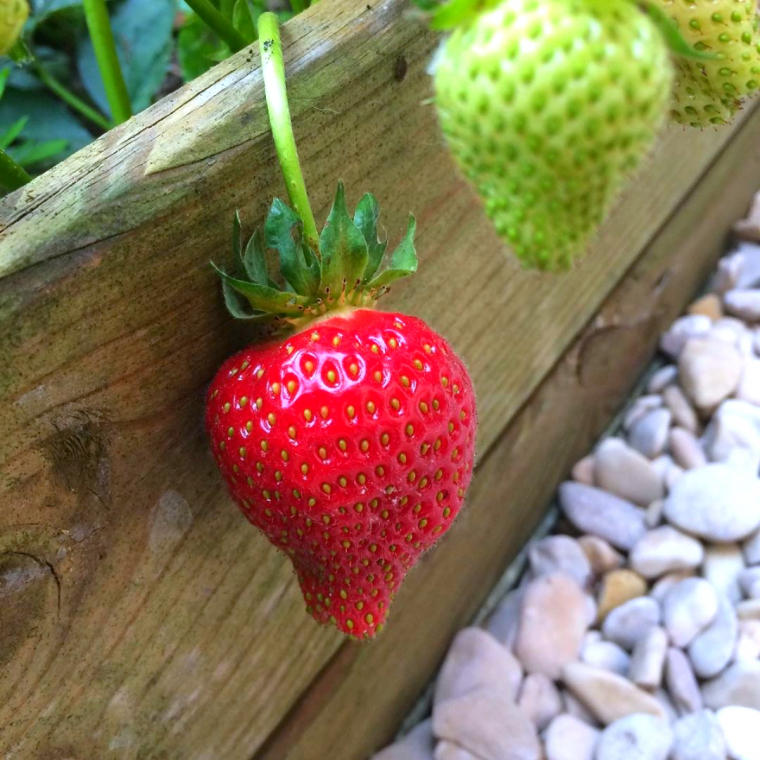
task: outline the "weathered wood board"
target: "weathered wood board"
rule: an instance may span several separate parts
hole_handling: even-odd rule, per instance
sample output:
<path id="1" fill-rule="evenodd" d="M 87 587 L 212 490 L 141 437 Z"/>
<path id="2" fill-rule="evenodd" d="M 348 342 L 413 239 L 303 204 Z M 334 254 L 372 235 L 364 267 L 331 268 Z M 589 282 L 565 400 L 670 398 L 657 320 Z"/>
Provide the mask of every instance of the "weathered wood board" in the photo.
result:
<path id="1" fill-rule="evenodd" d="M 386 635 L 375 645 L 358 649 L 308 619 L 288 563 L 248 526 L 226 498 L 205 443 L 200 420 L 204 387 L 223 358 L 250 337 L 227 317 L 207 260 L 227 261 L 231 215 L 238 206 L 248 226 L 260 221 L 272 196 L 283 190 L 267 125 L 257 52 L 242 52 L 87 148 L 0 204 L 0 661 L 0 751 L 12 758 L 248 758 L 252 755 L 357 758 L 385 739 L 440 657 L 449 634 L 466 620 L 530 527 L 570 456 L 550 456 L 551 468 L 537 470 L 539 457 L 570 434 L 587 443 L 594 423 L 579 433 L 574 416 L 532 417 L 558 401 L 531 395 L 630 268 L 733 138 L 744 141 L 744 158 L 732 167 L 744 176 L 760 145 L 757 110 L 749 109 L 732 129 L 702 133 L 670 130 L 619 206 L 588 259 L 565 277 L 526 274 L 505 257 L 471 190 L 459 178 L 437 132 L 425 67 L 437 41 L 400 1 L 329 0 L 289 23 L 283 31 L 295 129 L 317 216 L 323 218 L 338 177 L 346 181 L 351 201 L 370 188 L 380 199 L 391 238 L 399 238 L 410 209 L 419 219 L 420 275 L 391 294 L 385 307 L 415 313 L 446 334 L 468 363 L 479 391 L 481 470 L 468 514 L 400 592 Z M 385 676 L 374 689 L 368 675 L 387 668 L 403 639 L 416 657 L 406 686 Z M 697 245 L 694 266 L 664 303 L 676 309 L 716 247 Z M 515 506 L 504 508 L 510 482 L 539 472 L 542 483 Z M 729 182 L 724 215 L 738 214 L 753 181 Z M 374 717 L 344 712 L 371 693 Z M 330 703 L 345 724 L 341 742 L 330 723 Z M 708 239 L 730 223 L 721 216 L 703 228 Z M 531 460 L 503 458 L 517 447 L 536 452 Z M 611 378 L 610 398 L 618 399 L 626 380 Z M 507 425 L 523 406 L 526 422 Z M 495 476 L 509 472 L 507 486 Z"/>

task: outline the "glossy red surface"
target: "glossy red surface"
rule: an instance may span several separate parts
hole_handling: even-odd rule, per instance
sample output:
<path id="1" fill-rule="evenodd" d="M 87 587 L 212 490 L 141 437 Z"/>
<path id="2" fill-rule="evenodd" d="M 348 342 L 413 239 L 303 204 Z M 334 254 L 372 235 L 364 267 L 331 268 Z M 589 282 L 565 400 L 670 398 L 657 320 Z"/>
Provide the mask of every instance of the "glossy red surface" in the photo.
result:
<path id="1" fill-rule="evenodd" d="M 369 638 L 382 628 L 394 592 L 415 562 L 452 524 L 462 504 L 473 471 L 476 419 L 474 392 L 466 368 L 444 339 L 416 317 L 359 309 L 349 314 L 331 317 L 282 342 L 251 346 L 224 363 L 209 389 L 206 421 L 214 455 L 234 500 L 249 520 L 293 561 L 310 613 L 321 623 L 333 622 L 346 634 Z"/>

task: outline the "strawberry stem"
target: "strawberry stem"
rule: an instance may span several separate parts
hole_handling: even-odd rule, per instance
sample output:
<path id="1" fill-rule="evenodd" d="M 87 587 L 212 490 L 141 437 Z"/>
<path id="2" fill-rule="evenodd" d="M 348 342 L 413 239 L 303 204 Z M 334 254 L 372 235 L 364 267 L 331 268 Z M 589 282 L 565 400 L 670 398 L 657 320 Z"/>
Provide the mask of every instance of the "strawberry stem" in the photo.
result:
<path id="1" fill-rule="evenodd" d="M 266 12 L 259 17 L 258 24 L 259 42 L 268 112 L 276 150 L 292 206 L 303 221 L 305 237 L 310 247 L 318 256 L 320 250 L 318 232 L 306 189 L 295 142 L 287 97 L 284 66 L 278 19 L 274 13 Z"/>

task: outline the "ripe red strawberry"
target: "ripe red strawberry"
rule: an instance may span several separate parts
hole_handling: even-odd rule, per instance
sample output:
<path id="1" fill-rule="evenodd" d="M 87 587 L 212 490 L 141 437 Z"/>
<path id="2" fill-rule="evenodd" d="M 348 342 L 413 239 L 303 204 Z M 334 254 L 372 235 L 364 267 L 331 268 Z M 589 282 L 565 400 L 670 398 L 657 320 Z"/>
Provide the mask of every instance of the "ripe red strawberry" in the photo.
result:
<path id="1" fill-rule="evenodd" d="M 256 235 L 238 260 L 249 281 L 222 274 L 228 305 L 236 315 L 296 323 L 298 332 L 244 350 L 225 362 L 209 388 L 206 422 L 216 460 L 236 504 L 273 544 L 292 558 L 309 611 L 321 623 L 333 622 L 344 634 L 371 639 L 382 627 L 395 591 L 418 558 L 450 527 L 460 509 L 472 475 L 476 419 L 473 388 L 466 368 L 446 341 L 417 318 L 367 309 L 394 279 L 417 269 L 413 244 L 414 222 L 386 269 L 379 271 L 385 248 L 376 238 L 377 206 L 371 195 L 364 196 L 353 222 L 347 212 L 342 186 L 319 242 L 319 259 L 302 239 L 300 217 L 276 200 L 266 224 L 267 242 L 280 251 L 281 267 L 292 288 L 280 292 L 269 279 L 264 252 Z M 302 255 L 300 266 L 290 266 Z M 244 295 L 253 311 L 238 296 Z"/>

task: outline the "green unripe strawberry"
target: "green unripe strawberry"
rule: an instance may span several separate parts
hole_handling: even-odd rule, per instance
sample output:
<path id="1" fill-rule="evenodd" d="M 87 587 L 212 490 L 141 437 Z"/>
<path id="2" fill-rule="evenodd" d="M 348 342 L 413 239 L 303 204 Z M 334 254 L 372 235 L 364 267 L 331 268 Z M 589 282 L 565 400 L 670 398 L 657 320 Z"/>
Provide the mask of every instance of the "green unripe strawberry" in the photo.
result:
<path id="1" fill-rule="evenodd" d="M 15 44 L 28 17 L 29 13 L 29 8 L 27 0 L 0 0 L 0 55 L 4 55 L 8 53 Z"/>
<path id="2" fill-rule="evenodd" d="M 649 0 L 653 4 L 675 20 L 684 39 L 697 50 L 715 54 L 715 60 L 678 59 L 671 118 L 678 123 L 701 127 L 727 123 L 738 109 L 742 98 L 756 91 L 760 86 L 760 38 L 757 32 L 757 6 L 753 0 Z"/>
<path id="3" fill-rule="evenodd" d="M 434 74 L 436 98 L 442 129 L 459 165 L 485 201 L 486 210 L 498 232 L 525 265 L 545 269 L 567 268 L 582 253 L 630 174 L 648 151 L 667 115 L 673 74 L 668 47 L 657 26 L 629 0 L 504 0 L 462 23 L 446 40 L 436 62 Z"/>

